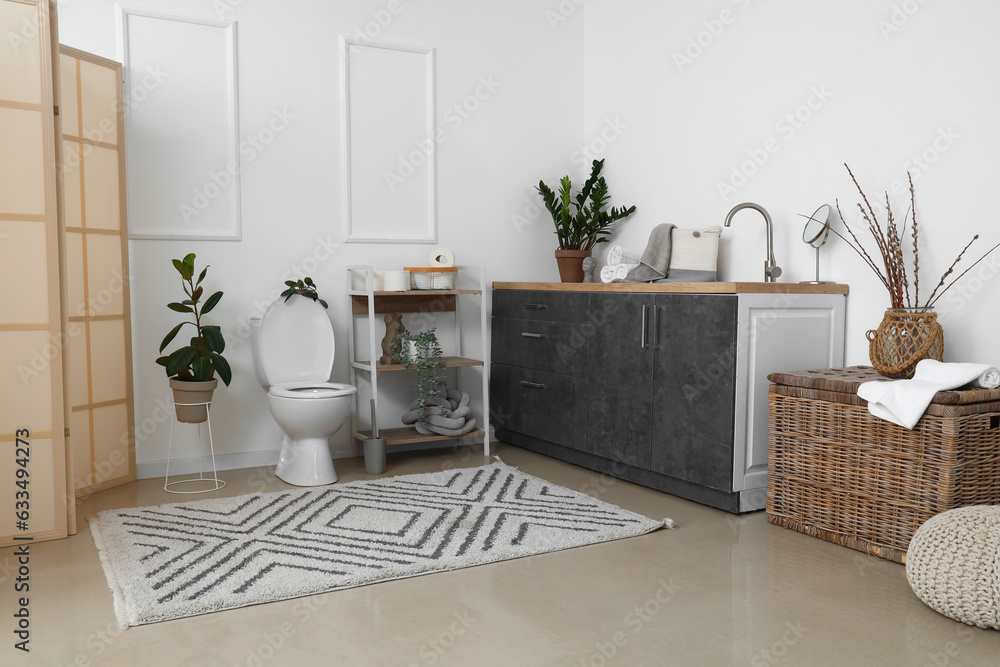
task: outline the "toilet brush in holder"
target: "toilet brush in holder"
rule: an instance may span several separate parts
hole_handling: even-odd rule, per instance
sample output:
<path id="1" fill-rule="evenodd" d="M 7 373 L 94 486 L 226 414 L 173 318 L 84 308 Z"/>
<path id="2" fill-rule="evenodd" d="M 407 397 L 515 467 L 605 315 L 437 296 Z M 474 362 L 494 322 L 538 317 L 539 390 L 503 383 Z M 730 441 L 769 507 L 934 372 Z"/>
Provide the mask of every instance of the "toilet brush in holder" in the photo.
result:
<path id="1" fill-rule="evenodd" d="M 385 470 L 386 452 L 386 439 L 379 437 L 375 404 L 375 399 L 370 399 L 371 409 L 372 431 L 373 437 L 364 439 L 363 444 L 365 467 L 367 473 L 373 475 L 379 475 L 383 474 Z"/>

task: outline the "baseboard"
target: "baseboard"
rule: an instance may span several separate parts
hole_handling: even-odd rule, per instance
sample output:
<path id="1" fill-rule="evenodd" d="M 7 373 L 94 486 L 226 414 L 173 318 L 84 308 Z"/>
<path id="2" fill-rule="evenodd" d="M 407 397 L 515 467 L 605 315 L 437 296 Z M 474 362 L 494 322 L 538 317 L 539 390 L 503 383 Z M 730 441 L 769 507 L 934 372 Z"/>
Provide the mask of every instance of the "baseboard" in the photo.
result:
<path id="1" fill-rule="evenodd" d="M 216 469 L 220 471 L 273 466 L 277 465 L 279 450 L 260 450 L 258 451 L 216 455 Z M 202 458 L 193 457 L 171 460 L 170 465 L 171 478 L 175 475 L 186 475 L 198 473 L 204 464 Z M 166 460 L 136 463 L 136 479 L 163 478 L 166 473 Z M 352 443 L 336 443 L 330 445 L 332 459 L 352 458 L 359 455 Z"/>

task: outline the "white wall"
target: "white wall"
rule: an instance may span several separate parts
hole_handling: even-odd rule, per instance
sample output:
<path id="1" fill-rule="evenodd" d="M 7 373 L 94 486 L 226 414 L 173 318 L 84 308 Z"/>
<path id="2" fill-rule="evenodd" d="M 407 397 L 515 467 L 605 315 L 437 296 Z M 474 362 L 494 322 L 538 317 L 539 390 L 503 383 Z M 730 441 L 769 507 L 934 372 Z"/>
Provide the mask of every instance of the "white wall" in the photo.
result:
<path id="1" fill-rule="evenodd" d="M 1000 5 L 988 1 L 846 0 L 827 2 L 784 0 L 731 0 L 664 2 L 656 0 L 588 0 L 586 7 L 586 133 L 593 140 L 610 118 L 626 126 L 603 153 L 613 196 L 621 203 L 635 203 L 639 209 L 615 240 L 641 250 L 653 225 L 666 221 L 685 227 L 722 224 L 730 207 L 743 201 L 756 201 L 769 210 L 775 223 L 775 252 L 786 282 L 812 278 L 814 252 L 800 241 L 804 215 L 837 198 L 852 223 L 858 197 L 842 163 L 849 163 L 870 197 L 878 197 L 896 181 L 905 184 L 907 168 L 913 174 L 922 229 L 921 286 L 932 286 L 969 239 L 978 232 L 980 254 L 1000 240 L 991 202 L 1000 171 L 996 156 L 1000 133 L 995 111 L 1000 100 L 1000 81 L 989 68 L 1000 59 L 995 27 L 1000 24 Z M 1000 281 L 990 280 L 1000 268 L 1000 251 L 991 263 L 984 262 L 938 304 L 946 333 L 946 360 L 1000 362 L 994 340 L 1000 324 Z M 843 242 L 835 239 L 822 252 L 823 278 L 849 284 L 847 363 L 869 363 L 865 330 L 876 327 L 890 301 L 878 280 Z M 763 219 L 754 211 L 742 211 L 724 235 L 720 280 L 761 281 L 765 242 Z M 756 152 L 757 159 L 769 138 L 777 148 L 735 192 L 724 198 L 717 187 Z M 917 166 L 911 157 L 926 152 L 934 164 Z M 784 117 L 798 112 L 807 119 L 796 127 Z M 685 55 L 692 39 L 691 62 L 675 62 L 675 54 Z M 905 195 L 896 210 L 900 216 L 907 209 Z"/>
<path id="2" fill-rule="evenodd" d="M 939 276 L 971 235 L 979 232 L 983 249 L 1000 240 L 989 201 L 1000 167 L 993 158 L 1000 134 L 995 118 L 1000 82 L 988 68 L 1000 58 L 1000 46 L 993 37 L 1000 6 L 985 0 L 943 2 L 744 0 L 662 2 L 655 0 L 590 0 L 581 8 L 575 2 L 403 0 L 403 11 L 378 33 L 377 39 L 437 46 L 439 121 L 450 106 L 471 93 L 480 75 L 491 75 L 503 85 L 441 147 L 439 158 L 439 241 L 457 252 L 461 263 L 487 265 L 489 280 L 556 280 L 550 222 L 539 212 L 532 186 L 541 177 L 552 183 L 564 172 L 581 173 L 590 157 L 605 157 L 614 204 L 636 204 L 639 210 L 614 240 L 641 250 L 651 228 L 662 221 L 687 226 L 720 225 L 730 207 L 747 199 L 765 205 L 774 217 L 776 254 L 786 282 L 809 279 L 813 268 L 813 252 L 800 241 L 802 215 L 839 198 L 846 213 L 858 199 L 841 163 L 850 163 L 871 197 L 913 171 L 923 229 L 922 273 L 926 287 Z M 243 2 L 219 18 L 220 1 L 129 1 L 131 7 L 239 22 L 240 118 L 244 138 L 256 133 L 278 108 L 287 107 L 295 121 L 243 171 L 243 242 L 131 242 L 137 425 L 150 418 L 167 393 L 161 369 L 152 363 L 160 337 L 177 319 L 164 306 L 178 294 L 169 259 L 192 251 L 211 265 L 211 286 L 227 291 L 214 319 L 235 338 L 251 311 L 267 303 L 287 274 L 332 244 L 328 259 L 310 271 L 330 304 L 339 344 L 333 380 L 347 379 L 344 265 L 367 262 L 388 269 L 424 260 L 427 246 L 341 245 L 338 34 L 353 35 L 389 2 Z M 238 344 L 228 353 L 237 374 L 232 387 L 219 392 L 215 409 L 216 445 L 221 453 L 260 452 L 272 457 L 280 436 L 254 378 L 248 345 Z M 992 343 L 999 326 L 997 260 L 973 272 L 942 304 L 949 360 L 1000 360 Z M 843 243 L 836 240 L 823 250 L 824 277 L 850 284 L 847 361 L 867 363 L 865 330 L 876 327 L 888 302 L 876 279 Z M 113 0 L 71 0 L 61 6 L 61 42 L 109 57 L 119 57 Z M 723 237 L 721 280 L 761 280 L 765 225 L 754 212 L 742 212 Z M 774 151 L 734 193 L 723 198 L 718 187 L 767 143 Z M 144 465 L 165 459 L 166 426 L 140 436 L 136 459 Z M 674 56 L 685 52 L 689 39 L 706 44 L 679 68 Z M 917 166 L 910 157 L 927 152 L 934 164 Z M 784 117 L 797 112 L 809 118 L 796 127 Z M 350 442 L 345 428 L 333 438 L 334 445 Z"/>
<path id="3" fill-rule="evenodd" d="M 334 381 L 348 381 L 346 265 L 371 263 L 382 269 L 424 264 L 432 246 L 342 244 L 338 36 L 366 29 L 380 41 L 436 46 L 438 120 L 450 134 L 438 153 L 439 244 L 453 248 L 461 264 L 487 265 L 487 280 L 556 280 L 553 237 L 547 224 L 516 225 L 511 218 L 533 200 L 532 182 L 554 178 L 569 168 L 569 154 L 581 135 L 583 123 L 583 16 L 553 33 L 537 1 L 401 0 L 401 10 L 383 27 L 372 21 L 388 16 L 389 0 L 258 2 L 136 0 L 127 7 L 213 20 L 238 20 L 239 108 L 242 137 L 251 137 L 268 122 L 275 108 L 286 108 L 295 118 L 257 158 L 242 166 L 242 242 L 131 241 L 137 446 L 140 473 L 166 458 L 168 423 L 150 429 L 168 392 L 162 369 L 153 363 L 161 337 L 179 320 L 164 305 L 179 298 L 178 280 L 169 260 L 195 251 L 199 264 L 210 263 L 209 289 L 223 289 L 226 297 L 210 316 L 231 339 L 227 357 L 235 369 L 232 387 L 219 389 L 212 415 L 217 453 L 264 452 L 229 462 L 266 461 L 280 446 L 280 432 L 268 413 L 264 393 L 255 380 L 249 345 L 238 340 L 251 311 L 266 307 L 288 276 L 312 275 L 328 302 L 338 339 Z M 120 59 L 114 0 L 69 0 L 60 7 L 60 42 L 107 57 Z M 451 107 L 474 92 L 481 75 L 501 84 L 458 128 L 443 119 Z M 331 439 L 335 446 L 351 442 L 347 427 Z M 181 448 L 180 456 L 193 456 L 192 447 Z M 217 16 L 216 7 L 234 9 Z"/>

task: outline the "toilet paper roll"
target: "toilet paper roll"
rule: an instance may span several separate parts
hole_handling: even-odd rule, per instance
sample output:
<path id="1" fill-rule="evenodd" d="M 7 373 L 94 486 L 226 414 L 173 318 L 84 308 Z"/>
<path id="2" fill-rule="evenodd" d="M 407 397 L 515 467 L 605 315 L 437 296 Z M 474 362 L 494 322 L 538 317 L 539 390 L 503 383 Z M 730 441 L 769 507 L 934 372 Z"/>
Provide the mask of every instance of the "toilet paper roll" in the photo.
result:
<path id="1" fill-rule="evenodd" d="M 373 287 L 374 291 L 384 291 L 384 277 L 385 271 L 373 271 Z"/>
<path id="2" fill-rule="evenodd" d="M 410 279 L 408 271 L 385 271 L 383 277 L 384 291 L 407 291 L 409 288 Z"/>
<path id="3" fill-rule="evenodd" d="M 440 248 L 433 251 L 432 252 L 429 257 L 429 265 L 435 267 L 453 267 L 455 264 L 455 257 L 453 252 L 447 248 Z"/>

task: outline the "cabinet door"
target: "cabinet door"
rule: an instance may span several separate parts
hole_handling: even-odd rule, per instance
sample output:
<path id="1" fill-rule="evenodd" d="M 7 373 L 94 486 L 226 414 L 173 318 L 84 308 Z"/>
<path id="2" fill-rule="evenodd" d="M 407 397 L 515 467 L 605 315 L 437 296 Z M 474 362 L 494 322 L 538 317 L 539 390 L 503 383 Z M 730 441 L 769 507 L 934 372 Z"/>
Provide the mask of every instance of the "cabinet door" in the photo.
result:
<path id="1" fill-rule="evenodd" d="M 520 368 L 497 363 L 492 363 L 490 376 L 491 419 L 499 431 L 508 430 L 537 438 L 582 451 L 586 444 L 587 414 L 584 406 L 587 392 L 587 379 Z"/>
<path id="2" fill-rule="evenodd" d="M 731 490 L 732 481 L 737 319 L 737 297 L 726 295 L 672 295 L 658 295 L 655 300 L 655 315 L 652 408 L 651 469 L 666 475 L 724 491 Z"/>
<path id="3" fill-rule="evenodd" d="M 587 439 L 589 452 L 606 458 L 647 469 L 650 462 L 650 442 L 652 371 L 651 319 L 653 296 L 646 294 L 590 294 L 591 335 L 588 354 L 589 370 L 588 425 Z"/>

